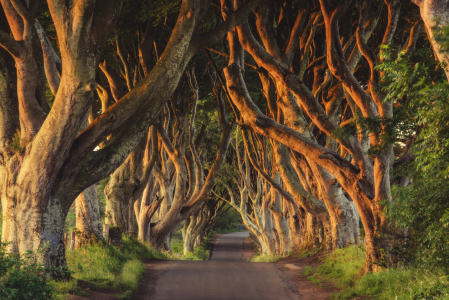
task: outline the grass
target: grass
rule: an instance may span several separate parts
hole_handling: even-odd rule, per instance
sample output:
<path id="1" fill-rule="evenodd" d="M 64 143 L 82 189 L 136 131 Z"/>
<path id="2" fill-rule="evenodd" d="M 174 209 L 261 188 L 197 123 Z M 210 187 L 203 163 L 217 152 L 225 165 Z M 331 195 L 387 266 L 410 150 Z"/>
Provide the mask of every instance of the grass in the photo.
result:
<path id="1" fill-rule="evenodd" d="M 68 295 L 72 295 L 87 296 L 88 294 L 87 292 L 78 287 L 78 282 L 76 279 L 72 279 L 69 281 L 49 281 L 49 284 L 52 288 L 54 292 L 53 297 L 58 300 L 62 300 L 66 299 Z"/>
<path id="2" fill-rule="evenodd" d="M 313 271 L 313 267 L 309 266 L 307 266 L 304 270 L 302 274 L 303 276 L 307 276 L 308 275 Z"/>
<path id="3" fill-rule="evenodd" d="M 145 268 L 141 260 L 155 259 L 174 260 L 203 260 L 209 258 L 210 252 L 207 248 L 210 239 L 206 239 L 204 244 L 194 249 L 194 252 L 186 256 L 175 252 L 180 249 L 182 254 L 182 244 L 172 253 L 162 253 L 156 250 L 148 243 L 143 243 L 132 237 L 124 236 L 122 251 L 112 246 L 99 242 L 98 244 L 87 246 L 87 249 L 68 250 L 66 253 L 68 268 L 72 273 L 72 280 L 64 282 L 50 282 L 53 288 L 57 299 L 64 299 L 68 294 L 85 295 L 86 292 L 77 287 L 77 280 L 81 280 L 89 282 L 97 286 L 110 288 L 122 293 L 117 296 L 125 299 L 130 298 L 137 289 L 140 280 L 145 273 Z"/>
<path id="4" fill-rule="evenodd" d="M 183 254 L 183 243 L 172 243 L 171 246 L 172 247 L 172 251 L 173 253 L 177 253 L 181 255 Z"/>
<path id="5" fill-rule="evenodd" d="M 311 282 L 319 285 L 324 281 L 331 281 L 338 287 L 342 289 L 342 291 L 332 295 L 332 299 L 350 299 L 358 297 L 369 296 L 369 299 L 396 300 L 428 300 L 433 299 L 438 300 L 449 299 L 449 276 L 442 271 L 434 269 L 432 270 L 409 267 L 397 268 L 388 268 L 376 273 L 371 273 L 364 276 L 358 275 L 364 264 L 365 256 L 364 250 L 360 247 L 352 247 L 336 250 L 321 260 L 322 264 L 315 268 L 313 275 L 308 277 Z M 307 267 L 302 274 L 306 276 L 312 272 L 312 267 Z"/>
<path id="6" fill-rule="evenodd" d="M 72 294 L 79 294 L 80 290 L 76 288 L 76 281 L 81 280 L 86 281 L 98 286 L 111 288 L 123 292 L 119 296 L 123 298 L 129 298 L 135 291 L 141 278 L 145 273 L 145 268 L 141 260 L 157 258 L 162 259 L 168 259 L 167 255 L 159 252 L 154 249 L 149 245 L 140 242 L 136 239 L 124 236 L 123 241 L 123 249 L 121 251 L 113 246 L 102 243 L 91 245 L 86 248 L 78 249 L 66 252 L 67 262 L 69 269 L 72 273 L 72 280 L 68 282 L 53 282 L 51 283 L 55 290 L 57 295 Z"/>

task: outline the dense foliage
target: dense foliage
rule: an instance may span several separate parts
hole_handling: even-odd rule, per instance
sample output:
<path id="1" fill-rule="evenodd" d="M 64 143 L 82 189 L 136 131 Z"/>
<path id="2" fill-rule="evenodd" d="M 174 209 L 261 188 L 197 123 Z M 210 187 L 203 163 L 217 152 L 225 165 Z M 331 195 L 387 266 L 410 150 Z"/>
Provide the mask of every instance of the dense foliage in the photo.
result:
<path id="1" fill-rule="evenodd" d="M 402 118 L 401 123 L 412 123 L 415 127 L 415 136 L 416 140 L 412 155 L 417 156 L 413 162 L 402 165 L 396 169 L 396 178 L 406 176 L 411 183 L 406 187 L 396 186 L 393 190 L 393 200 L 390 206 L 389 213 L 390 219 L 400 228 L 405 227 L 405 253 L 401 253 L 402 258 L 419 265 L 438 265 L 447 267 L 449 263 L 449 237 L 447 233 L 449 226 L 449 178 L 449 111 L 448 84 L 441 67 L 434 59 L 433 55 L 426 49 L 418 50 L 414 56 L 409 57 L 403 52 L 396 54 L 391 47 L 386 47 L 383 55 L 389 59 L 377 68 L 384 72 L 383 81 L 383 92 L 387 92 L 387 99 L 393 99 L 402 114 L 395 114 Z M 397 148 L 404 146 L 405 141 L 402 145 L 398 143 Z"/>
<path id="2" fill-rule="evenodd" d="M 43 276 L 43 267 L 35 262 L 36 255 L 39 255 L 39 252 L 34 253 L 29 251 L 22 257 L 12 254 L 6 254 L 5 243 L 0 243 L 0 299 L 12 299 L 10 300 L 28 299 L 40 300 L 47 299 L 52 299 L 52 290 Z"/>

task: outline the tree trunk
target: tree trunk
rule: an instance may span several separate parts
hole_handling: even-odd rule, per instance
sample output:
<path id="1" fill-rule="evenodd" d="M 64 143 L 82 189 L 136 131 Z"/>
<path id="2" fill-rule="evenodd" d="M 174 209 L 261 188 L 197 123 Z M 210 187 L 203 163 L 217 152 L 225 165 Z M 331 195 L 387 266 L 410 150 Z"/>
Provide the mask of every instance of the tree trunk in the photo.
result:
<path id="1" fill-rule="evenodd" d="M 196 235 L 195 237 L 194 230 L 197 224 L 198 213 L 194 214 L 189 218 L 185 221 L 183 229 L 183 249 L 184 255 L 186 255 L 191 252 L 193 251 Z"/>
<path id="2" fill-rule="evenodd" d="M 141 163 L 145 148 L 143 142 L 147 140 L 144 138 L 139 144 L 129 155 L 125 161 L 111 176 L 111 178 L 104 190 L 106 199 L 105 223 L 114 226 L 118 226 L 122 227 L 122 231 L 128 233 L 135 230 L 129 226 L 133 226 L 133 220 L 130 218 L 134 218 L 133 214 L 134 202 L 130 206 L 130 201 L 133 195 L 133 191 L 139 186 L 140 182 L 137 176 L 137 168 Z"/>
<path id="3" fill-rule="evenodd" d="M 442 64 L 448 80 L 449 80 L 449 58 L 448 49 L 443 49 L 441 43 L 438 39 L 438 36 L 442 33 L 438 32 L 444 27 L 447 27 L 449 24 L 449 2 L 446 0 L 411 0 L 420 7 L 420 13 L 425 25 L 429 39 L 433 47 L 435 53 L 439 60 Z"/>
<path id="4" fill-rule="evenodd" d="M 288 217 L 288 225 L 290 229 L 289 234 L 290 246 L 291 244 L 291 249 L 296 251 L 300 249 L 301 245 L 301 232 L 299 218 L 298 212 L 294 210 L 293 204 L 289 204 L 288 206 L 289 212 L 288 211 L 289 216 Z"/>
<path id="5" fill-rule="evenodd" d="M 96 185 L 92 185 L 92 186 L 83 191 L 76 199 L 76 226 L 78 233 L 75 246 L 77 248 L 81 247 L 86 241 L 92 238 L 95 240 L 102 238 L 102 229 L 100 215 L 99 205 L 97 197 L 97 189 Z"/>
<path id="6" fill-rule="evenodd" d="M 61 206 L 61 200 L 50 196 L 45 206 L 36 205 L 35 196 L 28 190 L 22 190 L 18 188 L 20 185 L 7 185 L 3 180 L 2 207 L 3 217 L 2 242 L 9 242 L 7 250 L 14 253 L 25 254 L 27 250 L 35 251 L 39 249 L 44 249 L 42 253 L 37 256 L 37 263 L 42 263 L 47 268 L 66 268 L 64 237 L 64 226 L 67 213 Z M 63 276 L 60 269 L 58 270 L 45 270 L 45 276 L 55 278 Z"/>

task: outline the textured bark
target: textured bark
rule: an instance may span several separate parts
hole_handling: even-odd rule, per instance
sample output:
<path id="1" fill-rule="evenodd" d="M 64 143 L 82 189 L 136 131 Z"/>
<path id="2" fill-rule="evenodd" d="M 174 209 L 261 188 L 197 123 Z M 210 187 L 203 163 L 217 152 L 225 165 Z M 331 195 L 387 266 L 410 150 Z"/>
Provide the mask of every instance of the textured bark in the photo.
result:
<path id="1" fill-rule="evenodd" d="M 94 241 L 102 238 L 102 227 L 101 223 L 99 205 L 97 197 L 97 188 L 95 184 L 85 190 L 77 197 L 75 202 L 76 208 L 76 226 L 78 233 L 75 246 L 77 248 L 81 247 L 86 241 L 86 240 L 93 239 Z"/>
<path id="2" fill-rule="evenodd" d="M 85 129 L 83 125 L 84 118 L 91 108 L 97 86 L 95 82 L 96 69 L 110 33 L 120 12 L 123 0 L 79 1 L 69 10 L 65 1 L 48 0 L 48 6 L 56 31 L 62 68 L 57 91 L 51 110 L 46 114 L 44 104 L 40 96 L 42 91 L 36 74 L 41 74 L 40 62 L 35 59 L 34 45 L 42 46 L 34 33 L 35 17 L 41 1 L 33 1 L 28 9 L 19 1 L 1 0 L 9 27 L 0 29 L 0 45 L 14 58 L 17 81 L 16 93 L 17 99 L 1 99 L 2 103 L 18 101 L 19 106 L 11 105 L 11 109 L 18 107 L 18 126 L 12 129 L 19 129 L 22 150 L 13 154 L 2 150 L 2 201 L 5 215 L 2 239 L 12 241 L 10 248 L 22 254 L 29 250 L 35 250 L 49 242 L 41 259 L 47 267 L 66 267 L 63 240 L 63 226 L 67 211 L 79 193 L 110 174 L 121 165 L 142 139 L 152 123 L 156 122 L 159 113 L 175 88 L 186 65 L 193 55 L 204 47 L 217 41 L 257 5 L 257 1 L 252 1 L 239 10 L 237 15 L 201 37 L 195 36 L 194 32 L 209 6 L 210 1 L 182 1 L 179 16 L 168 43 L 158 62 L 138 86 L 105 110 Z M 58 84 L 48 51 L 43 49 L 46 74 L 54 93 Z M 114 135 L 100 151 L 93 151 L 97 146 L 105 141 L 110 134 Z M 1 135 L 2 143 L 16 133 L 9 132 Z M 6 119 L 0 119 L 2 129 L 6 128 Z M 110 190 L 112 196 L 116 191 L 120 198 L 121 191 Z M 2 114 L 8 110 L 2 108 Z"/>
<path id="3" fill-rule="evenodd" d="M 440 42 L 435 38 L 439 35 L 438 31 L 444 26 L 448 26 L 449 22 L 449 2 L 445 0 L 412 0 L 415 4 L 419 6 L 422 19 L 423 20 L 431 43 L 438 59 L 443 65 L 446 75 L 446 76 L 449 81 L 449 57 L 447 49 L 442 49 Z"/>
<path id="4" fill-rule="evenodd" d="M 196 106 L 198 101 L 198 86 L 193 70 L 192 73 L 187 73 L 189 78 L 189 84 L 194 94 L 195 98 L 190 121 L 189 139 L 186 135 L 188 122 L 187 119 L 189 110 L 185 107 L 175 126 L 176 130 L 172 142 L 168 137 L 165 129 L 161 123 L 158 127 L 159 137 L 163 146 L 162 153 L 161 173 L 157 176 L 161 189 L 161 193 L 171 200 L 157 223 L 151 230 L 151 235 L 150 240 L 154 246 L 161 249 L 170 245 L 166 241 L 174 232 L 180 228 L 187 219 L 200 210 L 203 205 L 208 199 L 225 158 L 230 141 L 233 124 L 229 122 L 225 108 L 224 101 L 221 95 L 221 92 L 216 85 L 213 89 L 217 99 L 220 124 L 222 129 L 222 134 L 220 143 L 217 148 L 217 155 L 210 168 L 207 177 L 204 179 L 203 165 L 196 149 L 197 147 L 194 142 L 194 133 L 193 123 L 195 119 Z M 170 181 L 171 169 L 167 167 L 167 163 L 165 160 L 165 150 L 174 168 L 174 174 L 173 181 Z M 187 172 L 187 165 L 186 160 L 189 161 L 185 148 L 188 141 L 191 155 L 193 161 L 190 165 L 189 172 Z M 189 184 L 192 184 L 186 194 L 186 183 L 188 174 L 190 179 Z M 172 185 L 174 190 L 170 189 Z M 189 198 L 185 197 L 187 193 Z"/>
<path id="5" fill-rule="evenodd" d="M 255 39 L 246 19 L 236 27 L 239 40 L 243 47 L 254 59 L 260 68 L 264 68 L 273 80 L 281 100 L 277 103 L 283 114 L 280 119 L 279 109 L 276 115 L 271 113 L 273 119 L 266 116 L 254 105 L 246 89 L 243 78 L 243 65 L 237 58 L 224 70 L 229 94 L 239 118 L 240 125 L 282 144 L 304 156 L 309 164 L 315 164 L 324 169 L 325 173 L 313 166 L 315 176 L 313 193 L 325 194 L 323 198 L 330 211 L 332 222 L 323 222 L 323 217 L 317 223 L 320 239 L 329 242 L 333 238 L 332 244 L 338 247 L 344 244 L 342 238 L 351 241 L 357 230 L 355 225 L 352 232 L 344 232 L 337 224 L 338 216 L 345 216 L 343 223 L 353 224 L 352 218 L 356 217 L 351 210 L 351 203 L 343 194 L 338 184 L 347 192 L 356 205 L 364 226 L 366 234 L 365 244 L 368 253 L 364 271 L 377 271 L 382 262 L 380 249 L 382 242 L 374 237 L 383 232 L 386 226 L 386 221 L 383 211 L 382 201 L 389 199 L 391 162 L 393 156 L 392 147 L 387 147 L 374 157 L 374 164 L 366 153 L 365 138 L 352 135 L 346 138 L 333 137 L 333 132 L 340 127 L 335 119 L 336 109 L 342 98 L 341 93 L 323 108 L 319 98 L 326 95 L 328 78 L 322 84 L 316 83 L 314 93 L 291 72 L 291 67 L 285 61 L 281 48 L 276 45 L 272 30 L 272 21 L 266 17 L 270 15 L 263 8 L 256 11 L 258 32 L 264 47 Z M 340 41 L 338 21 L 352 1 L 343 1 L 337 6 L 332 6 L 328 0 L 320 0 L 320 6 L 325 22 L 327 65 L 334 78 L 342 85 L 342 89 L 354 102 L 354 116 L 358 108 L 364 117 L 392 119 L 392 101 L 383 101 L 383 95 L 378 92 L 377 86 L 379 75 L 376 69 L 376 57 L 366 44 L 366 40 L 370 35 L 377 21 L 376 15 L 371 13 L 369 1 L 365 1 L 360 10 L 356 34 L 348 42 L 356 40 L 357 51 L 354 50 L 347 63 L 345 53 Z M 335 150 L 335 143 L 328 138 L 331 137 L 352 155 L 353 165 L 331 150 L 322 147 L 319 140 L 310 140 L 311 132 L 306 132 L 304 124 L 312 129 L 316 126 L 327 138 L 326 146 Z M 399 13 L 399 0 L 385 1 L 388 9 L 388 22 L 382 43 L 389 43 L 394 35 Z M 368 90 L 361 86 L 360 82 L 353 74 L 355 65 L 362 55 L 367 59 L 370 72 L 370 80 Z M 381 142 L 381 128 L 369 134 L 369 147 L 378 147 Z M 301 116 L 304 111 L 313 124 L 308 125 Z M 234 55 L 243 56 L 236 50 Z M 296 168 L 298 175 L 301 171 Z M 283 177 L 285 183 L 289 182 Z M 312 29 L 310 36 L 314 34 Z"/>
<path id="6" fill-rule="evenodd" d="M 271 204 L 270 209 L 272 213 L 274 221 L 274 226 L 276 230 L 279 241 L 279 246 L 276 254 L 283 256 L 288 254 L 290 250 L 289 235 L 289 229 L 287 219 L 284 214 L 284 209 L 283 209 L 280 195 L 273 189 L 271 192 Z M 280 176 L 276 173 L 275 178 L 276 181 L 280 181 Z"/>
<path id="7" fill-rule="evenodd" d="M 106 216 L 105 223 L 114 226 L 121 226 L 124 233 L 125 232 L 130 232 L 129 224 L 130 212 L 129 208 L 130 202 L 133 192 L 139 185 L 140 181 L 137 175 L 137 170 L 141 162 L 144 150 L 142 146 L 138 146 L 128 157 L 125 161 L 111 176 L 111 178 L 105 188 L 106 202 L 106 210 L 105 212 Z"/>

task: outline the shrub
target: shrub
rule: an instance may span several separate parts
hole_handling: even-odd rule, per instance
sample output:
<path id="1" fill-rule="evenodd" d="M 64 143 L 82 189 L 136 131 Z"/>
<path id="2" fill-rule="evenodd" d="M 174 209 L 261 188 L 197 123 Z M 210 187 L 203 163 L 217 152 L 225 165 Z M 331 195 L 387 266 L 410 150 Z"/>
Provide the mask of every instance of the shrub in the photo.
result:
<path id="1" fill-rule="evenodd" d="M 38 256 L 42 250 L 35 252 L 27 251 L 25 255 L 21 256 L 6 253 L 6 243 L 0 243 L 0 299 L 31 299 L 35 300 L 48 299 L 52 299 L 52 290 L 46 281 L 44 275 L 45 269 L 40 265 L 35 263 L 37 254 Z"/>

